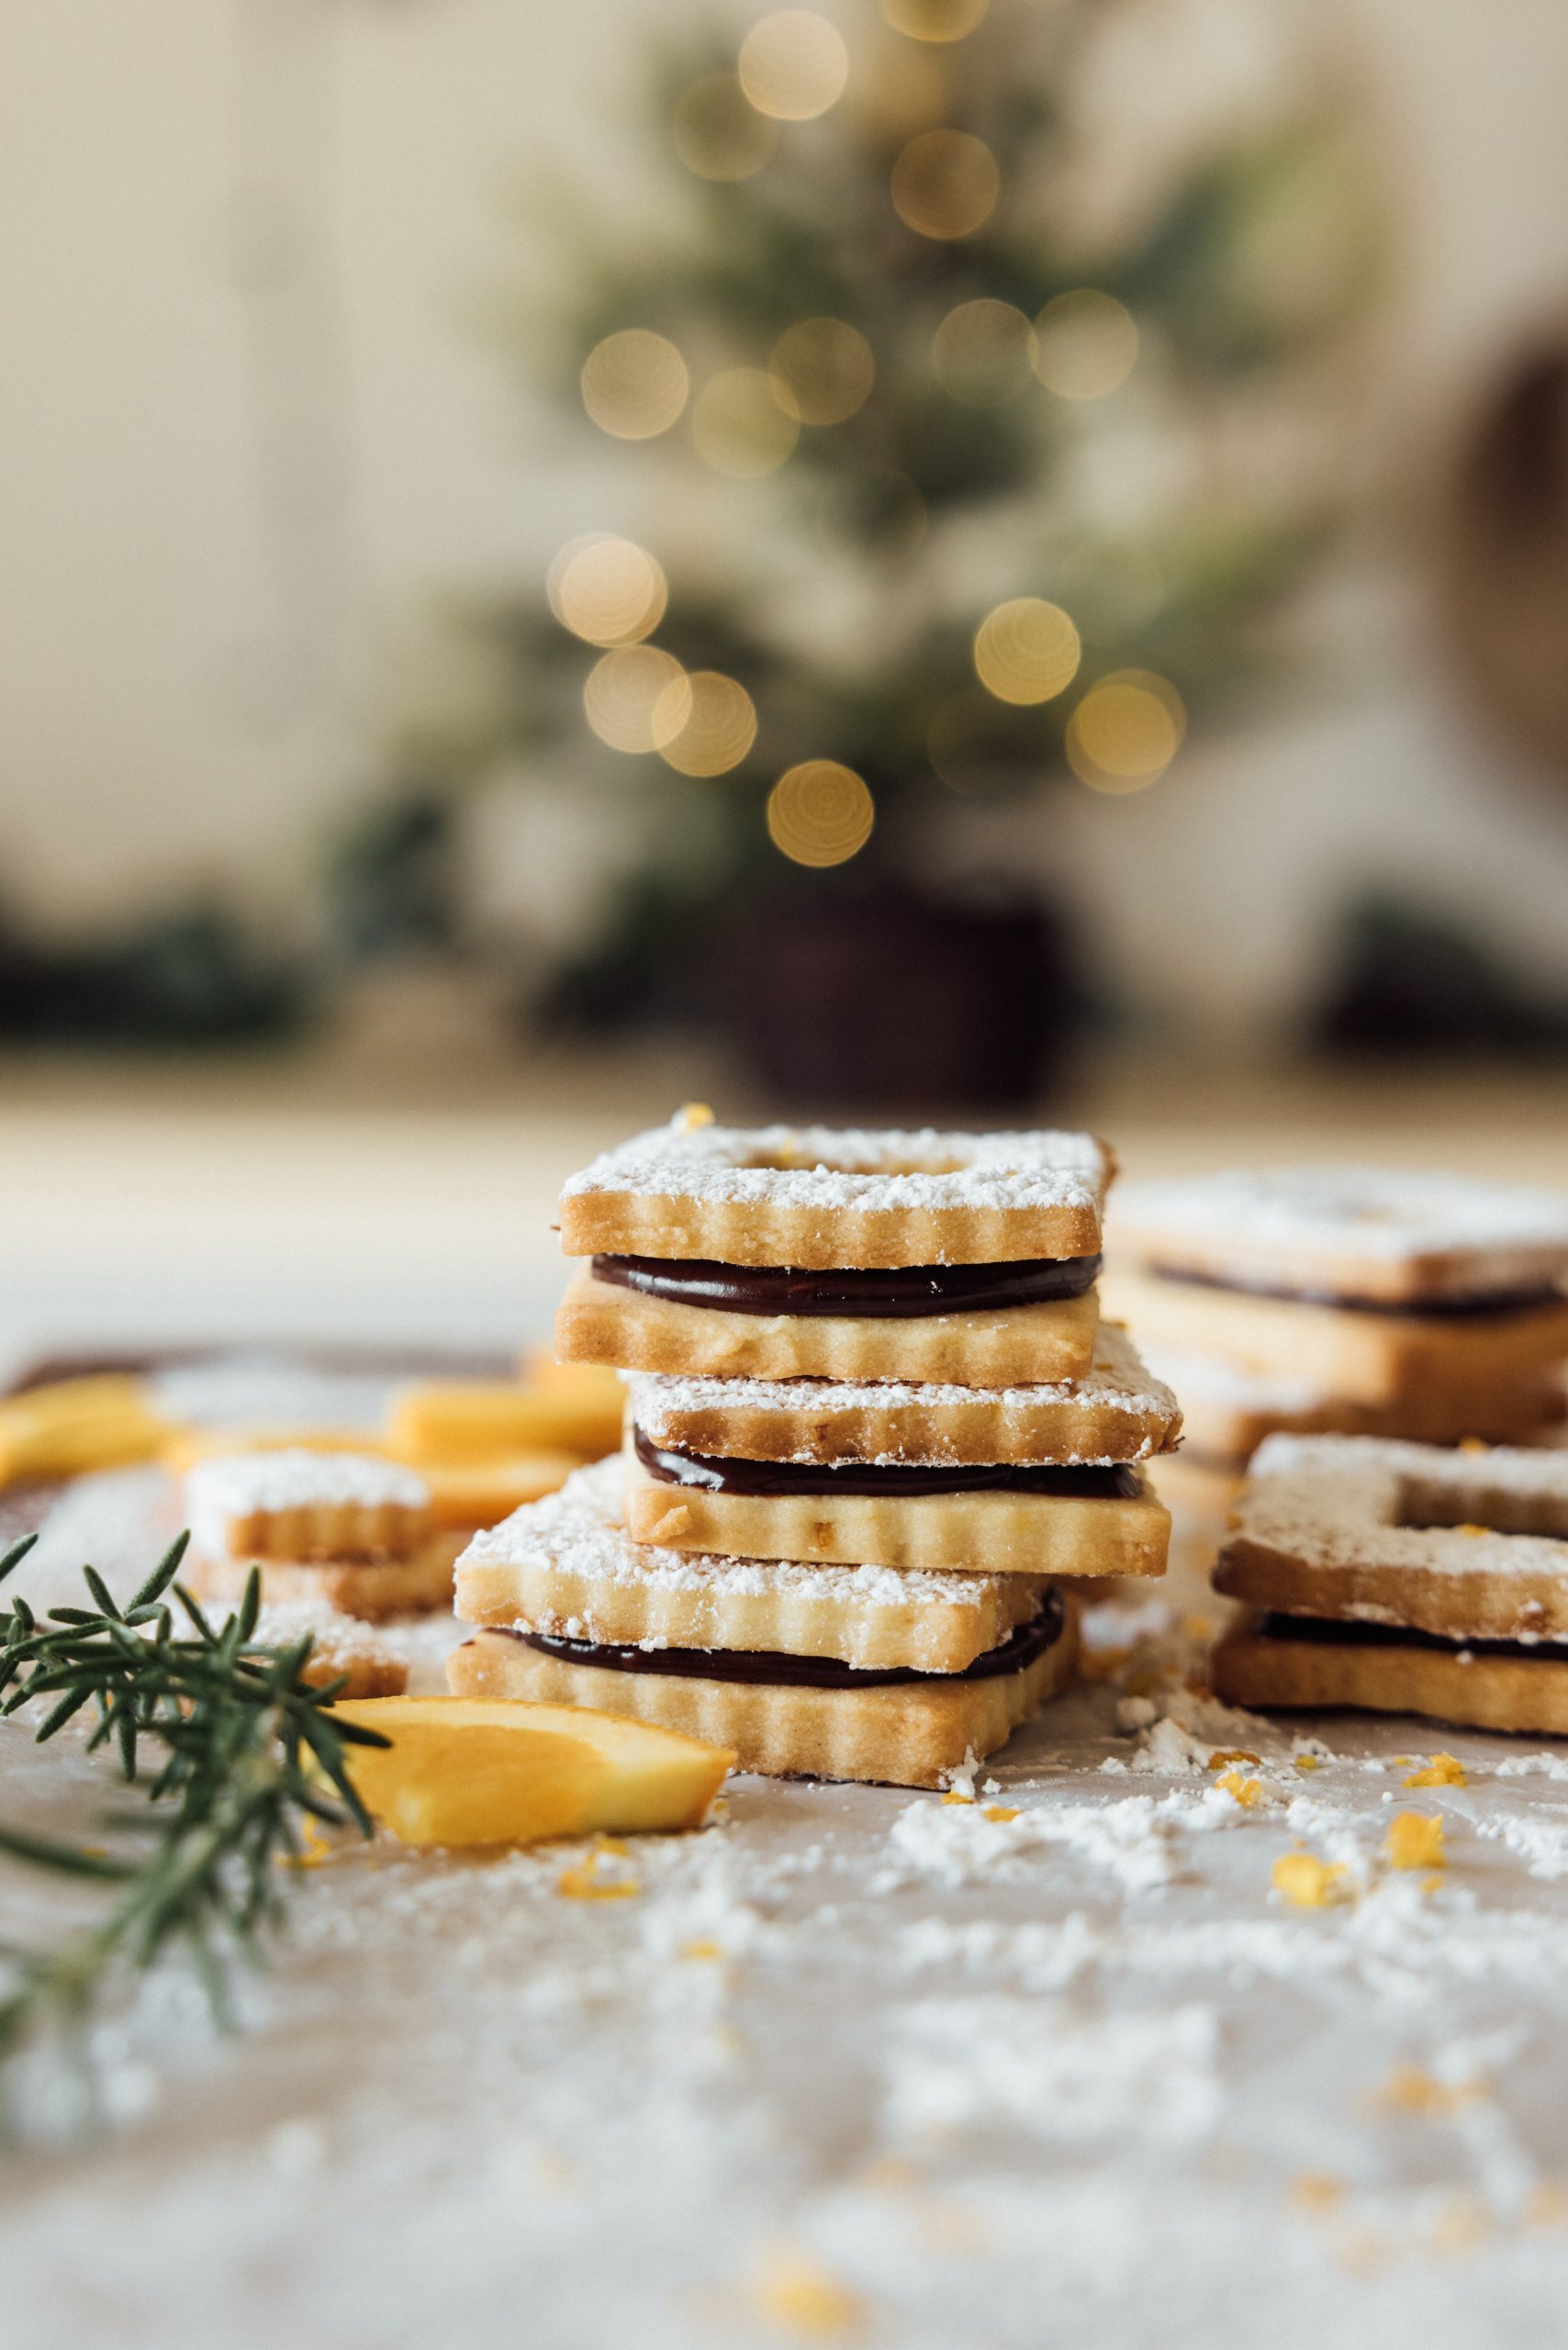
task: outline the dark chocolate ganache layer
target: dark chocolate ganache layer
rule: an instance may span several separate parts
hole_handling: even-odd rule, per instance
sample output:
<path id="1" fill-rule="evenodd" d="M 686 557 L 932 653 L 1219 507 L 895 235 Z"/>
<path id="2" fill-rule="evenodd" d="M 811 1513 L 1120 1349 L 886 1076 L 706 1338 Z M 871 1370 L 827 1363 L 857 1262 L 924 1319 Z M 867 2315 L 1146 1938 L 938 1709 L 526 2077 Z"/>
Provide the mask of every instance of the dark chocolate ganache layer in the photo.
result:
<path id="1" fill-rule="evenodd" d="M 983 1264 L 811 1271 L 790 1268 L 750 1268 L 701 1259 L 669 1260 L 624 1255 L 597 1255 L 591 1261 L 596 1279 L 667 1301 L 715 1310 L 773 1315 L 909 1318 L 1061 1301 L 1080 1297 L 1091 1289 L 1100 1271 L 1100 1256 Z"/>
<path id="2" fill-rule="evenodd" d="M 944 1465 L 880 1464 L 843 1460 L 829 1464 L 766 1461 L 707 1455 L 657 1447 L 639 1429 L 633 1429 L 635 1456 L 651 1477 L 660 1482 L 718 1492 L 771 1498 L 796 1494 L 908 1496 L 984 1491 L 1005 1491 L 1060 1498 L 1135 1499 L 1143 1492 L 1143 1481 L 1136 1470 L 1126 1464 L 1087 1467 L 1050 1464 Z"/>
<path id="3" fill-rule="evenodd" d="M 1548 1283 L 1507 1292 L 1481 1292 L 1462 1296 L 1396 1300 L 1372 1299 L 1327 1289 L 1290 1288 L 1258 1281 L 1226 1279 L 1216 1274 L 1151 1264 L 1145 1269 L 1154 1279 L 1296 1304 L 1327 1306 L 1344 1311 L 1429 1320 L 1461 1320 L 1539 1312 L 1542 1307 L 1568 1303 L 1564 1292 Z"/>
<path id="4" fill-rule="evenodd" d="M 1442 1653 L 1568 1662 L 1568 1639 L 1455 1638 L 1416 1628 L 1345 1619 L 1327 1619 L 1271 1612 L 1263 1617 L 1260 1629 L 1270 1638 L 1329 1645 L 1384 1648 L 1416 1647 Z"/>
<path id="5" fill-rule="evenodd" d="M 732 1682 L 855 1690 L 902 1684 L 939 1684 L 999 1677 L 1024 1670 L 1061 1639 L 1066 1612 L 1058 1589 L 1049 1585 L 1038 1613 L 1001 1645 L 979 1657 L 958 1673 L 937 1673 L 908 1668 L 857 1668 L 838 1659 L 801 1656 L 785 1652 L 688 1649 L 644 1650 L 635 1646 L 598 1644 L 532 1632 L 511 1633 L 540 1652 L 571 1663 L 603 1669 Z"/>

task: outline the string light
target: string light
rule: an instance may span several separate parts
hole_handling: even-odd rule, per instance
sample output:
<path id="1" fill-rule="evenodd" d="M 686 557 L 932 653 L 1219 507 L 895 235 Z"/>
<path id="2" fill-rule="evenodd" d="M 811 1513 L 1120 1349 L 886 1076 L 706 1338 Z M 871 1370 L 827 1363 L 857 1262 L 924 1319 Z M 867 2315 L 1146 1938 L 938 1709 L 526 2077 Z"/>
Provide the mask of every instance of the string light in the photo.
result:
<path id="1" fill-rule="evenodd" d="M 984 141 L 967 132 L 944 127 L 919 133 L 902 149 L 892 168 L 891 193 L 894 208 L 909 228 L 931 239 L 949 242 L 974 235 L 994 211 L 1000 193 L 1000 173 L 994 156 Z"/>
<path id="2" fill-rule="evenodd" d="M 913 39 L 931 43 L 949 43 L 962 39 L 976 28 L 987 13 L 990 0 L 880 0 L 882 17 L 891 28 Z"/>
<path id="3" fill-rule="evenodd" d="M 1150 672 L 1130 669 L 1112 673 L 1090 688 L 1073 711 L 1066 733 L 1067 756 L 1074 772 L 1089 788 L 1112 795 L 1135 793 L 1153 784 L 1170 764 L 1185 735 L 1186 713 L 1180 697 L 1169 681 Z"/>
<path id="4" fill-rule="evenodd" d="M 933 340 L 933 366 L 938 380 L 952 397 L 976 408 L 999 406 L 1017 397 L 1031 382 L 1035 346 L 1034 331 L 1023 310 L 1000 300 L 982 298 L 958 305 L 939 323 Z"/>
<path id="5" fill-rule="evenodd" d="M 840 422 L 856 413 L 868 398 L 875 378 L 875 360 L 868 342 L 851 324 L 827 317 L 805 319 L 785 330 L 773 348 L 769 369 L 775 398 L 785 411 L 805 424 L 826 425 Z"/>
<path id="6" fill-rule="evenodd" d="M 1124 384 L 1137 360 L 1139 344 L 1137 326 L 1127 308 L 1112 296 L 1092 289 L 1080 289 L 1056 297 L 1041 312 L 1036 325 L 1035 369 L 1048 388 L 1070 400 L 1084 400 L 1105 396 Z"/>
<path id="7" fill-rule="evenodd" d="M 849 57 L 842 36 L 829 20 L 811 10 L 788 8 L 761 18 L 747 34 L 739 52 L 738 76 L 745 96 L 759 113 L 782 120 L 800 121 L 822 116 L 841 97 L 848 76 Z"/>
<path id="8" fill-rule="evenodd" d="M 675 424 L 685 407 L 690 384 L 686 364 L 677 346 L 661 334 L 634 328 L 613 333 L 596 344 L 581 370 L 582 398 L 589 418 L 604 431 L 619 438 L 638 440 L 658 436 Z"/>
<path id="9" fill-rule="evenodd" d="M 751 697 L 738 681 L 718 671 L 698 671 L 680 680 L 687 692 L 687 710 L 678 726 L 661 736 L 658 746 L 666 761 L 679 773 L 694 777 L 711 777 L 731 771 L 744 760 L 751 749 L 757 734 L 757 716 Z M 667 715 L 661 707 L 655 713 L 655 728 Z"/>
<path id="10" fill-rule="evenodd" d="M 874 826 L 875 810 L 871 795 L 863 779 L 850 768 L 830 760 L 810 760 L 790 767 L 774 785 L 767 805 L 767 828 L 776 846 L 790 860 L 808 867 L 825 867 L 846 862 L 864 846 Z"/>
<path id="11" fill-rule="evenodd" d="M 678 737 L 689 722 L 693 703 L 693 689 L 679 663 L 669 653 L 646 643 L 608 651 L 595 665 L 584 686 L 584 711 L 591 729 L 609 747 L 629 755 L 660 750 Z"/>
<path id="12" fill-rule="evenodd" d="M 693 81 L 676 101 L 672 121 L 672 138 L 678 158 L 696 175 L 714 182 L 740 182 L 754 176 L 768 161 L 778 144 L 777 122 L 753 106 L 735 74 L 721 71 Z"/>
<path id="13" fill-rule="evenodd" d="M 740 367 L 720 372 L 703 388 L 692 408 L 691 431 L 698 453 L 714 470 L 736 477 L 756 477 L 774 471 L 788 459 L 799 436 L 799 421 L 779 404 L 770 374 L 760 368 Z"/>
<path id="14" fill-rule="evenodd" d="M 552 610 L 562 624 L 588 643 L 608 647 L 638 643 L 656 628 L 667 606 L 667 585 L 662 569 L 653 556 L 631 541 L 603 533 L 593 533 L 572 541 L 558 553 L 547 574 L 547 593 Z"/>
<path id="15" fill-rule="evenodd" d="M 973 656 L 979 679 L 996 699 L 1016 705 L 1039 704 L 1063 692 L 1076 674 L 1082 655 L 1079 632 L 1069 614 L 1056 604 L 1038 598 L 1020 598 L 998 605 L 982 621 L 974 639 Z"/>

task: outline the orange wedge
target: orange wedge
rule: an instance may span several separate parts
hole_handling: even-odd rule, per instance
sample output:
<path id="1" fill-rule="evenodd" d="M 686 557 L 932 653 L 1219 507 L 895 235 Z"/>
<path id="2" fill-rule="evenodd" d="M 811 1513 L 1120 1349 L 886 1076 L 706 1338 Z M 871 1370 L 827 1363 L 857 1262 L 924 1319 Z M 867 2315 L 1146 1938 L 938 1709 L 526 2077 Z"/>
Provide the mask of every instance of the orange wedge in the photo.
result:
<path id="1" fill-rule="evenodd" d="M 420 1460 L 416 1471 L 429 1487 L 436 1525 L 450 1529 L 481 1528 L 495 1526 L 520 1506 L 556 1490 L 582 1462 L 576 1452 L 552 1450 L 509 1453 L 454 1462 Z"/>
<path id="2" fill-rule="evenodd" d="M 430 1463 L 454 1462 L 516 1451 L 565 1450 L 581 1459 L 600 1456 L 619 1445 L 624 1393 L 614 1374 L 587 1365 L 595 1384 L 591 1393 L 574 1384 L 525 1384 L 520 1382 L 430 1381 L 405 1385 L 394 1397 L 385 1432 L 386 1449 L 420 1472 Z M 604 1381 L 615 1391 L 607 1395 Z"/>
<path id="3" fill-rule="evenodd" d="M 641 1721 L 586 1709 L 498 1699 L 420 1695 L 344 1700 L 333 1714 L 380 1731 L 393 1741 L 387 1749 L 350 1748 L 350 1773 L 372 1816 L 406 1843 L 427 1847 L 506 1844 L 588 1833 L 683 1830 L 700 1826 L 734 1757 L 727 1751 Z"/>
<path id="4" fill-rule="evenodd" d="M 28 1479 L 62 1478 L 156 1459 L 171 1432 L 170 1424 L 152 1412 L 143 1382 L 130 1374 L 102 1374 L 51 1382 L 0 1400 L 0 1486 Z"/>

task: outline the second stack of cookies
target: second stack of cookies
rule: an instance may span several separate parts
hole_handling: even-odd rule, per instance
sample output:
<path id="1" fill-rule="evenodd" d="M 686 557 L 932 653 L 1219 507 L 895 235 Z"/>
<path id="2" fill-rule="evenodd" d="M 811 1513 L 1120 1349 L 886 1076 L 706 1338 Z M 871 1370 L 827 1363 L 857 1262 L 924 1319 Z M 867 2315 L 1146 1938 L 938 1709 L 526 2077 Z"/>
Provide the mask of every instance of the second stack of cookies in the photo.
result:
<path id="1" fill-rule="evenodd" d="M 1099 1215 L 1112 1161 L 1092 1136 L 720 1129 L 691 1113 L 607 1156 L 568 1184 L 561 1207 L 565 1248 L 593 1260 L 574 1278 L 556 1326 L 563 1359 L 608 1362 L 630 1374 L 624 1469 L 596 1471 L 473 1544 L 459 1568 L 459 1611 L 488 1628 L 454 1661 L 454 1684 L 633 1710 L 734 1745 L 745 1768 L 929 1785 L 998 1744 L 1071 1669 L 1073 1577 L 1161 1573 L 1170 1521 L 1137 1464 L 1175 1442 L 1175 1399 L 1143 1370 L 1123 1331 L 1098 1324 Z"/>

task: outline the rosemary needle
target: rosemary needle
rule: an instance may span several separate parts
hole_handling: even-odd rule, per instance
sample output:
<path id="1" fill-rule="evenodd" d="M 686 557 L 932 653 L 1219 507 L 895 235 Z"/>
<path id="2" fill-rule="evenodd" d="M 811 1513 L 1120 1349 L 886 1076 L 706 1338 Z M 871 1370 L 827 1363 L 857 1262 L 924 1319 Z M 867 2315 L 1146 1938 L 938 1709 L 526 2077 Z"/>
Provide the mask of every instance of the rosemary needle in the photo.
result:
<path id="1" fill-rule="evenodd" d="M 50 1951 L 5 1953 L 0 1997 L 0 2065 L 50 2030 L 76 2037 L 112 1989 L 173 1945 L 183 1945 L 219 2023 L 230 2023 L 230 1970 L 234 1955 L 257 1955 L 261 1935 L 282 1920 L 276 1861 L 299 1856 L 302 1819 L 356 1825 L 368 1837 L 373 1826 L 348 1773 L 347 1749 L 388 1742 L 377 1733 L 334 1717 L 332 1702 L 343 1681 L 315 1686 L 305 1678 L 312 1639 L 279 1649 L 255 1642 L 261 1579 L 253 1568 L 237 1612 L 217 1626 L 176 1580 L 189 1537 L 183 1533 L 123 1608 L 91 1566 L 83 1570 L 90 1607 L 58 1606 L 40 1617 L 19 1597 L 0 1612 L 0 1717 L 50 1699 L 35 1736 L 44 1741 L 86 1707 L 96 1714 L 87 1751 L 112 1745 L 121 1775 L 148 1798 L 142 1807 L 115 1815 L 115 1827 L 129 1830 L 127 1851 L 106 1853 L 0 1827 L 0 1852 L 59 1873 L 114 1885 L 116 1891 L 102 1917 Z M 28 1536 L 0 1557 L 0 1583 L 12 1573 L 37 1539 Z"/>

